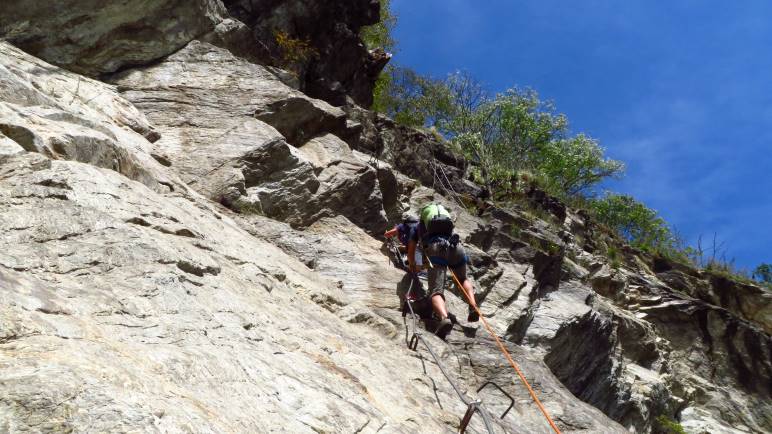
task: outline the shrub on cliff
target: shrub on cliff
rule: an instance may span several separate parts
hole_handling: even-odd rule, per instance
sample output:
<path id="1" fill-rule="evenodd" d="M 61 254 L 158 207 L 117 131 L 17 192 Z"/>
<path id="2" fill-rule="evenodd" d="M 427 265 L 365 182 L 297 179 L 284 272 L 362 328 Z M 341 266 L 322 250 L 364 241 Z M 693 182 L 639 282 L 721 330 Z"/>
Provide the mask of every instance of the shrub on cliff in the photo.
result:
<path id="1" fill-rule="evenodd" d="M 274 33 L 274 39 L 279 51 L 279 56 L 275 60 L 276 64 L 280 67 L 298 76 L 302 75 L 302 71 L 310 59 L 318 57 L 318 52 L 313 48 L 308 40 L 304 40 L 291 37 L 288 33 L 276 30 Z"/>
<path id="2" fill-rule="evenodd" d="M 757 266 L 753 272 L 753 278 L 767 286 L 772 286 L 772 264 L 763 263 Z"/>
<path id="3" fill-rule="evenodd" d="M 537 166 L 546 178 L 548 183 L 547 188 L 551 191 L 570 196 L 590 191 L 593 187 L 605 179 L 618 177 L 624 172 L 624 166 L 622 162 L 606 158 L 603 150 L 596 140 L 583 134 L 572 137 L 549 142 L 539 153 L 540 160 Z"/>
<path id="4" fill-rule="evenodd" d="M 448 117 L 450 96 L 443 83 L 421 75 L 408 68 L 390 66 L 383 72 L 389 76 L 384 82 L 379 79 L 378 85 L 384 87 L 376 89 L 376 96 L 373 109 L 386 114 L 399 124 L 414 127 L 419 127 L 436 124 L 436 119 Z"/>
<path id="5" fill-rule="evenodd" d="M 390 6 L 390 0 L 380 0 L 380 21 L 373 25 L 361 27 L 360 36 L 369 50 L 380 48 L 387 52 L 392 52 L 396 44 L 392 34 L 394 27 L 396 26 L 397 18 L 391 11 Z"/>
<path id="6" fill-rule="evenodd" d="M 419 75 L 410 69 L 393 67 L 390 71 L 390 81 L 378 99 L 376 109 L 385 113 L 403 125 L 433 127 L 453 143 L 472 163 L 473 176 L 494 191 L 510 184 L 522 170 L 534 173 L 546 181 L 544 187 L 553 194 L 564 197 L 590 193 L 593 187 L 606 178 L 619 176 L 625 167 L 621 162 L 606 158 L 597 141 L 583 134 L 570 137 L 566 116 L 558 113 L 551 103 L 540 100 L 536 92 L 529 89 L 512 88 L 495 95 L 488 93 L 482 85 L 468 74 L 459 72 L 450 75 L 443 81 Z"/>
<path id="7" fill-rule="evenodd" d="M 360 36 L 368 50 L 380 48 L 389 53 L 393 53 L 397 44 L 393 36 L 393 30 L 396 25 L 397 17 L 391 12 L 390 5 L 390 0 L 380 0 L 380 21 L 373 25 L 363 27 L 360 31 Z M 370 109 L 377 111 L 384 111 L 386 104 L 385 99 L 389 90 L 392 86 L 393 74 L 393 66 L 387 65 L 377 78 L 373 91 L 373 104 Z"/>
<path id="8" fill-rule="evenodd" d="M 604 197 L 591 201 L 590 206 L 597 220 L 615 230 L 634 246 L 647 251 L 656 251 L 666 254 L 671 254 L 677 251 L 677 241 L 672 231 L 663 218 L 659 216 L 657 212 L 647 207 L 630 196 L 611 193 L 607 193 Z"/>
<path id="9" fill-rule="evenodd" d="M 658 434 L 687 434 L 683 428 L 679 423 L 668 417 L 664 415 L 659 415 L 655 420 L 652 432 Z"/>

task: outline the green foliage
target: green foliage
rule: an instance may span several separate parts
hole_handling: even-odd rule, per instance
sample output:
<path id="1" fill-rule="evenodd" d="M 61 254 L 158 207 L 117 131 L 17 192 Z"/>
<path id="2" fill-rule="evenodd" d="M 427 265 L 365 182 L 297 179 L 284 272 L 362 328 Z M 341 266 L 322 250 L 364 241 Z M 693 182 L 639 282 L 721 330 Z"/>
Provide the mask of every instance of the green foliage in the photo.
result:
<path id="1" fill-rule="evenodd" d="M 397 22 L 397 17 L 391 12 L 390 5 L 390 0 L 380 0 L 380 21 L 373 25 L 363 27 L 360 31 L 360 36 L 368 50 L 380 48 L 387 52 L 393 52 L 396 46 L 396 42 L 393 37 L 393 30 Z M 393 86 L 393 67 L 389 64 L 379 75 L 374 86 L 372 110 L 384 112 L 390 103 L 386 100 L 389 98 L 389 93 Z"/>
<path id="2" fill-rule="evenodd" d="M 735 274 L 739 274 L 738 270 L 736 270 L 732 261 L 718 260 L 711 260 L 705 265 L 704 269 L 718 274 L 729 275 Z"/>
<path id="3" fill-rule="evenodd" d="M 373 91 L 373 103 L 370 109 L 374 111 L 383 113 L 386 112 L 387 108 L 391 103 L 390 101 L 391 97 L 390 92 L 393 86 L 392 82 L 393 80 L 393 74 L 392 69 L 394 68 L 391 64 L 387 64 L 383 71 L 381 72 L 376 80 Z"/>
<path id="4" fill-rule="evenodd" d="M 481 161 L 488 159 L 495 178 L 508 175 L 513 171 L 538 168 L 545 158 L 542 154 L 550 144 L 563 138 L 567 128 L 567 121 L 564 115 L 555 113 L 553 106 L 549 103 L 540 101 L 535 91 L 513 88 L 492 97 L 481 93 L 480 87 L 468 76 L 457 74 L 450 78 L 457 90 L 455 97 L 461 107 L 454 114 L 456 118 L 443 127 L 450 136 L 475 135 L 478 141 L 472 150 L 472 156 Z"/>
<path id="5" fill-rule="evenodd" d="M 620 175 L 624 169 L 623 163 L 603 157 L 603 150 L 594 139 L 582 134 L 571 137 L 568 133 L 568 122 L 565 116 L 557 112 L 551 103 L 540 100 L 536 92 L 528 89 L 513 88 L 496 95 L 489 94 L 481 84 L 468 74 L 459 72 L 450 75 L 443 81 L 419 75 L 410 69 L 393 67 L 388 70 L 390 78 L 384 81 L 374 108 L 387 114 L 401 124 L 416 127 L 425 126 L 434 128 L 453 143 L 454 147 L 462 152 L 473 165 L 472 175 L 493 190 L 512 190 L 519 173 L 526 171 L 534 173 L 536 178 L 545 180 L 543 187 L 553 194 L 565 197 L 588 193 L 592 187 L 604 179 Z"/>
<path id="6" fill-rule="evenodd" d="M 745 270 L 736 267 L 733 261 L 726 261 L 718 260 L 707 263 L 709 264 L 703 268 L 704 270 L 715 276 L 720 276 L 735 282 L 747 284 L 758 284 L 759 282 L 752 279 L 750 273 Z"/>
<path id="7" fill-rule="evenodd" d="M 767 285 L 772 285 L 772 264 L 762 263 L 754 269 L 752 276 L 758 281 Z"/>
<path id="8" fill-rule="evenodd" d="M 634 246 L 644 250 L 668 253 L 676 248 L 676 241 L 672 231 L 665 221 L 653 210 L 647 207 L 630 196 L 607 193 L 604 197 L 591 201 L 591 208 L 597 220 L 615 230 Z"/>
<path id="9" fill-rule="evenodd" d="M 548 180 L 548 190 L 560 195 L 574 196 L 589 189 L 603 180 L 620 176 L 624 169 L 624 164 L 618 161 L 605 158 L 603 152 L 597 141 L 583 134 L 579 134 L 575 137 L 548 142 L 538 153 L 539 160 L 537 166 Z"/>
<path id="10" fill-rule="evenodd" d="M 373 25 L 363 27 L 360 31 L 360 36 L 368 49 L 373 49 L 380 48 L 387 52 L 392 52 L 396 45 L 396 41 L 394 40 L 392 35 L 398 18 L 391 12 L 390 5 L 390 0 L 380 0 L 380 21 Z"/>
<path id="11" fill-rule="evenodd" d="M 609 246 L 606 251 L 606 255 L 610 262 L 610 266 L 615 269 L 619 268 L 621 264 L 619 256 L 619 252 L 615 246 Z"/>
<path id="12" fill-rule="evenodd" d="M 277 30 L 274 33 L 274 39 L 280 51 L 280 56 L 277 60 L 278 66 L 295 74 L 300 75 L 307 62 L 313 58 L 318 56 L 318 52 L 311 46 L 309 41 L 294 38 L 284 32 Z"/>
<path id="13" fill-rule="evenodd" d="M 659 415 L 655 420 L 655 428 L 654 432 L 661 434 L 687 434 L 681 424 L 675 421 L 664 415 Z"/>
<path id="14" fill-rule="evenodd" d="M 421 127 L 428 123 L 428 119 L 443 109 L 445 105 L 437 94 L 443 90 L 437 81 L 421 76 L 411 69 L 391 66 L 387 66 L 382 76 L 376 84 L 373 109 L 388 115 L 398 123 L 406 126 Z M 377 86 L 382 86 L 381 90 Z"/>
<path id="15" fill-rule="evenodd" d="M 588 193 L 594 185 L 606 178 L 618 176 L 624 169 L 623 163 L 604 158 L 603 150 L 594 139 L 582 134 L 570 137 L 568 133 L 568 122 L 565 116 L 556 112 L 551 103 L 541 101 L 535 91 L 514 88 L 477 104 L 470 104 L 456 111 L 456 119 L 445 127 L 448 133 L 480 168 L 482 181 L 489 186 L 498 187 L 513 180 L 519 172 L 529 171 L 537 174 L 537 178 L 544 179 L 543 187 L 553 194 L 564 197 Z M 464 90 L 472 89 L 472 101 L 478 101 L 475 85 L 465 85 Z M 468 80 L 457 75 L 453 80 Z"/>

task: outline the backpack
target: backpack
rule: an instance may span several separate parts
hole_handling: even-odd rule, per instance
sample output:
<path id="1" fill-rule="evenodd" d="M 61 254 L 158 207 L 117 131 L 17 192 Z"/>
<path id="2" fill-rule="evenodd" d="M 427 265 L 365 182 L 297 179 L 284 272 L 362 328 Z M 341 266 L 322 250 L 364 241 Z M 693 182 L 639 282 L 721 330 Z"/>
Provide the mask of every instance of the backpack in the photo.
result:
<path id="1" fill-rule="evenodd" d="M 420 219 L 426 230 L 426 236 L 435 236 L 450 237 L 453 232 L 454 225 L 449 212 L 441 205 L 436 203 L 432 203 L 423 207 L 420 212 Z"/>

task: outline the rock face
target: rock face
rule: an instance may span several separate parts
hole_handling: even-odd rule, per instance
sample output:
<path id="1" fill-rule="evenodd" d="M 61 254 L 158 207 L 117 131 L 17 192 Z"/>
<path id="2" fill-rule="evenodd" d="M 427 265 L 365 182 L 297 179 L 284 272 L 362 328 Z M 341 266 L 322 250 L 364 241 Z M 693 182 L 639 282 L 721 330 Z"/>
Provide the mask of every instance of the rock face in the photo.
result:
<path id="1" fill-rule="evenodd" d="M 464 159 L 449 149 L 439 136 L 430 132 L 421 131 L 396 124 L 385 116 L 368 111 L 354 105 L 345 106 L 349 119 L 349 130 L 353 137 L 350 141 L 356 149 L 373 157 L 387 162 L 400 172 L 445 195 L 459 197 L 479 197 L 482 192 L 481 188 L 465 179 L 466 163 Z"/>
<path id="2" fill-rule="evenodd" d="M 7 144 L 5 153 L 38 152 L 51 158 L 75 160 L 115 170 L 156 190 L 174 189 L 167 176 L 150 156 L 151 140 L 156 140 L 158 135 L 139 111 L 107 85 L 72 73 L 68 73 L 29 56 L 6 43 L 0 43 L 0 95 L 3 115 L 0 121 L 0 130 Z"/>
<path id="3" fill-rule="evenodd" d="M 145 122 L 137 110 L 124 111 L 134 119 L 115 117 L 114 103 L 132 107 L 105 84 L 89 82 L 97 93 L 111 95 L 87 111 L 78 104 L 63 105 L 58 90 L 42 88 L 22 98 L 18 92 L 6 94 L 0 118 L 5 125 L 16 118 L 16 106 L 47 103 L 68 114 L 67 121 L 99 130 L 124 129 L 126 153 L 167 178 L 168 189 L 88 160 L 80 162 L 77 154 L 46 152 L 44 148 L 22 148 L 16 136 L 2 136 L 11 149 L 0 159 L 0 227 L 9 236 L 2 238 L 0 336 L 1 389 L 0 410 L 3 431 L 137 431 L 252 432 L 256 431 L 319 432 L 437 432 L 456 429 L 464 409 L 433 364 L 424 365 L 403 345 L 395 292 L 400 276 L 379 251 L 379 243 L 345 217 L 322 218 L 301 232 L 266 217 L 234 214 L 194 192 L 178 174 L 190 176 L 184 164 L 176 170 L 174 158 L 160 162 L 150 156 L 165 139 L 150 143 L 142 134 L 125 126 Z M 327 181 L 334 191 L 361 174 L 334 167 L 359 158 L 340 140 L 326 133 L 307 142 L 299 149 L 285 145 L 319 173 L 321 197 Z M 540 359 L 524 356 L 523 364 L 544 374 L 545 401 L 565 420 L 597 428 L 611 423 L 597 410 L 577 400 L 551 376 Z M 546 432 L 539 414 L 523 407 L 518 416 L 493 423 L 500 432 Z M 5 65 L 35 64 L 51 78 L 64 82 L 72 75 L 3 46 Z M 470 351 L 483 373 L 497 369 L 482 351 Z M 34 132 L 65 140 L 68 131 L 42 127 Z M 314 252 L 308 267 L 287 253 Z M 472 421 L 471 432 L 483 431 L 479 416 Z M 216 127 L 221 119 L 214 115 L 200 120 Z M 484 340 L 468 340 L 464 345 L 491 346 Z M 355 207 L 356 200 L 338 202 L 339 207 Z M 352 199 L 371 192 L 351 191 Z M 479 380 L 469 379 L 468 392 Z"/>
<path id="4" fill-rule="evenodd" d="M 334 287 L 268 243 L 252 238 L 194 194 L 161 195 L 112 171 L 74 162 L 52 161 L 38 154 L 29 153 L 2 160 L 2 229 L 14 235 L 3 239 L 0 329 L 2 392 L 0 400 L 0 426 L 4 432 L 94 430 L 102 432 L 140 431 L 251 432 L 258 430 L 352 432 L 365 427 L 415 431 L 416 425 L 400 417 L 414 406 L 404 400 L 405 390 L 412 387 L 410 377 L 393 376 L 387 367 L 408 363 L 411 357 L 366 327 L 352 327 L 312 301 L 339 298 L 326 292 Z M 441 432 L 445 420 L 428 416 L 420 426 Z M 385 380 L 401 382 L 403 386 L 374 383 Z M 420 387 L 428 401 L 431 389 Z M 381 354 L 380 361 L 371 362 L 372 354 Z M 406 359 L 391 366 L 392 357 Z"/>
<path id="5" fill-rule="evenodd" d="M 99 0 L 68 0 L 52 3 L 10 0 L 4 3 L 0 21 L 0 37 L 42 59 L 72 71 L 93 77 L 97 77 L 131 67 L 152 63 L 174 53 L 193 40 L 201 39 L 226 48 L 241 56 L 269 65 L 292 66 L 295 70 L 284 78 L 290 81 L 292 73 L 306 93 L 339 106 L 345 104 L 347 95 L 360 105 L 368 107 L 372 104 L 372 90 L 378 75 L 390 57 L 381 51 L 368 52 L 359 37 L 359 31 L 362 26 L 378 23 L 380 17 L 378 0 L 348 0 L 344 2 L 255 0 L 195 0 L 185 1 L 133 0 L 118 2 Z M 289 46 L 279 43 L 282 36 L 289 42 Z"/>
<path id="6" fill-rule="evenodd" d="M 323 99 L 337 106 L 344 105 L 348 94 L 358 105 L 369 107 L 372 103 L 372 91 L 378 75 L 389 59 L 389 55 L 380 51 L 368 52 L 358 35 L 360 28 L 380 21 L 379 0 L 347 0 L 332 2 L 317 0 L 223 0 L 230 14 L 250 27 L 252 35 L 251 54 L 265 63 L 280 65 L 287 62 L 288 49 L 279 43 L 279 33 L 292 41 L 307 44 L 309 49 L 303 59 L 294 63 L 304 92 L 313 97 Z"/>
<path id="7" fill-rule="evenodd" d="M 113 72 L 124 67 L 149 63 L 174 52 L 192 40 L 213 30 L 226 11 L 218 0 L 195 0 L 157 1 L 135 0 L 116 2 L 100 0 L 69 0 L 53 2 L 30 2 L 22 0 L 11 0 L 3 3 L 3 12 L 0 16 L 0 35 L 20 48 L 41 58 L 73 71 L 92 76 Z"/>
<path id="8" fill-rule="evenodd" d="M 392 221 L 432 199 L 451 209 L 471 260 L 469 269 L 484 314 L 516 360 L 563 433 L 656 432 L 655 419 L 661 414 L 680 421 L 688 433 L 772 431 L 771 291 L 620 246 L 585 215 L 534 189 L 524 192 L 528 206 L 470 212 L 467 197 L 480 197 L 481 189 L 464 178 L 465 163 L 431 133 L 407 129 L 352 105 L 343 110 L 288 85 L 287 72 L 254 62 L 259 58 L 238 45 L 275 26 L 299 32 L 334 55 L 361 58 L 361 52 L 321 36 L 352 33 L 373 19 L 372 2 L 342 2 L 326 11 L 314 2 L 233 2 L 218 23 L 206 9 L 193 15 L 208 28 L 159 14 L 158 29 L 178 24 L 185 29 L 152 64 L 128 68 L 119 31 L 91 51 L 72 51 L 72 69 L 120 64 L 122 71 L 98 81 L 55 67 L 8 44 L 0 42 L 0 229 L 5 235 L 0 241 L 0 432 L 455 432 L 466 409 L 426 348 L 407 349 L 412 325 L 401 316 L 399 301 L 410 281 L 391 265 L 379 237 Z M 423 332 L 447 372 L 467 400 L 480 399 L 495 432 L 549 433 L 549 427 L 481 324 L 465 322 L 466 305 L 451 286 L 445 297 L 459 319 L 446 343 Z M 39 34 L 39 45 L 21 45 L 43 56 L 79 45 L 36 25 L 31 20 L 19 35 Z M 83 12 L 84 2 L 68 2 L 71 21 L 78 12 L 94 31 L 110 28 L 123 13 L 107 19 L 102 10 Z M 514 409 L 499 419 L 510 401 L 485 383 L 494 381 L 515 400 Z M 468 432 L 488 432 L 479 413 L 473 417 Z M 287 17 L 323 17 L 316 27 Z M 12 3 L 7 16 L 32 13 Z M 621 252 L 614 262 L 605 255 L 612 244 Z M 134 54 L 157 52 L 150 42 Z M 357 87 L 343 79 L 343 94 Z M 151 1 L 138 15 L 156 11 Z"/>
<path id="9" fill-rule="evenodd" d="M 154 144 L 155 152 L 179 171 L 188 184 L 211 199 L 238 210 L 253 210 L 298 226 L 308 225 L 322 216 L 344 215 L 374 233 L 385 229 L 387 224 L 378 183 L 377 171 L 359 159 L 335 133 L 341 134 L 347 128 L 344 112 L 320 100 L 314 100 L 285 85 L 266 68 L 235 57 L 227 51 L 205 43 L 195 41 L 160 64 L 139 70 L 128 71 L 113 78 L 124 96 L 145 112 L 161 134 L 161 139 Z M 364 202 L 350 203 L 351 196 L 363 198 Z M 213 141 L 223 144 L 213 148 Z"/>

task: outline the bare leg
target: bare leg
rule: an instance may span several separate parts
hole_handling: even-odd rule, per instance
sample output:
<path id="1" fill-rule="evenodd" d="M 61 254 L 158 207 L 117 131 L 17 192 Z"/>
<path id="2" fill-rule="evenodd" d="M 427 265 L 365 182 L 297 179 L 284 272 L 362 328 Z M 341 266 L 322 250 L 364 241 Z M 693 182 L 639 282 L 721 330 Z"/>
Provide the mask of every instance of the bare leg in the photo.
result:
<path id="1" fill-rule="evenodd" d="M 466 293 L 467 297 L 467 302 L 469 302 L 471 306 L 477 306 L 475 298 L 473 286 L 470 280 L 469 279 L 465 279 L 462 284 L 463 288 Z"/>
<path id="2" fill-rule="evenodd" d="M 441 320 L 447 318 L 448 314 L 444 298 L 440 294 L 436 294 L 431 297 L 432 306 L 435 312 L 440 318 Z"/>

